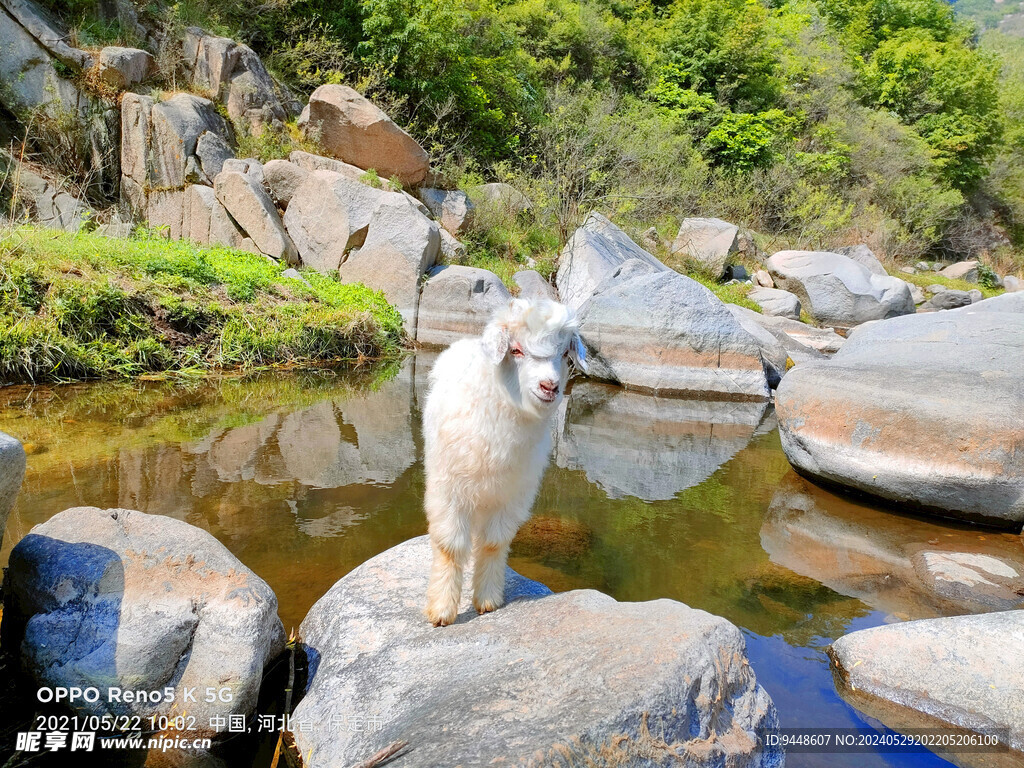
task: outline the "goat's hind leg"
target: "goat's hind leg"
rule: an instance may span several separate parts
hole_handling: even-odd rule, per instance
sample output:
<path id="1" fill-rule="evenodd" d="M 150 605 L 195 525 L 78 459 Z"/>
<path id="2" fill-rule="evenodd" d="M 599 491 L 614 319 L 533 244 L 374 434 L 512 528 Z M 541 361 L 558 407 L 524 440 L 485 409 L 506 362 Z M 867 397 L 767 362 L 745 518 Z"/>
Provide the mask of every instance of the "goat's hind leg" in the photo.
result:
<path id="1" fill-rule="evenodd" d="M 470 554 L 471 542 L 469 532 L 463 526 L 438 524 L 431 519 L 429 529 L 433 558 L 427 593 L 426 617 L 435 626 L 451 625 L 456 619 L 461 596 L 464 570 Z"/>

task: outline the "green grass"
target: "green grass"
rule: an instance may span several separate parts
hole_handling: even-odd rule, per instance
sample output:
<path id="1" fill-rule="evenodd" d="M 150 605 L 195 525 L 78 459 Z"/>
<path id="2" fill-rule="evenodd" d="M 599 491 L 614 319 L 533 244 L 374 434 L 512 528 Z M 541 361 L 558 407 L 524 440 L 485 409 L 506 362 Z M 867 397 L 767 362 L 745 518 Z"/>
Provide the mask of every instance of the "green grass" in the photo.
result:
<path id="1" fill-rule="evenodd" d="M 398 354 L 404 339 L 400 314 L 378 293 L 359 285 L 345 285 L 314 272 L 303 273 L 310 285 L 280 275 L 286 268 L 259 256 L 223 248 L 201 248 L 185 241 L 173 242 L 150 236 L 120 241 L 91 234 L 69 234 L 27 226 L 0 231 L 0 384 L 94 378 L 121 378 L 156 372 L 200 373 L 217 368 L 248 368 L 278 364 L 297 364 L 381 357 Z"/>
<path id="2" fill-rule="evenodd" d="M 964 280 L 946 278 L 934 272 L 920 272 L 913 274 L 893 271 L 893 275 L 923 288 L 936 284 L 942 285 L 949 289 L 965 291 L 976 289 L 980 290 L 985 298 L 990 298 L 1004 293 L 1002 288 L 997 289 L 989 288 L 977 283 L 971 283 Z"/>

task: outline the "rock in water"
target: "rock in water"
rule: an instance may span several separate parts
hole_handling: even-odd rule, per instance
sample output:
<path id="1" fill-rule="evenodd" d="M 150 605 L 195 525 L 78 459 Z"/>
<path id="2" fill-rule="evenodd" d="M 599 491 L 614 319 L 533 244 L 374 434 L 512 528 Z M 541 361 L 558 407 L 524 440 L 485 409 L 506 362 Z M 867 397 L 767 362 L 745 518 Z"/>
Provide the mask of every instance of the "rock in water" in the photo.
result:
<path id="1" fill-rule="evenodd" d="M 1008 729 L 1008 739 L 1002 742 L 1019 751 L 1024 751 L 1024 669 L 1020 662 L 1018 650 L 1024 646 L 1024 610 L 923 620 L 861 630 L 842 637 L 831 646 L 829 653 L 841 679 L 860 694 L 866 694 L 916 710 L 951 725 L 980 733 L 996 733 L 998 729 Z"/>
<path id="2" fill-rule="evenodd" d="M 831 361 L 799 365 L 784 378 L 775 397 L 783 448 L 792 465 L 809 476 L 950 517 L 1008 527 L 1024 523 L 1024 453 L 1020 449 L 1021 423 L 1020 407 L 1024 399 L 1024 315 L 1004 300 L 987 311 L 996 298 L 951 311 L 902 317 L 858 328 Z"/>
<path id="3" fill-rule="evenodd" d="M 26 455 L 21 443 L 10 435 L 0 432 L 0 542 L 1 544 L 9 513 L 13 507 L 20 489 L 26 468 Z"/>
<path id="4" fill-rule="evenodd" d="M 782 251 L 773 255 L 767 262 L 766 266 L 778 287 L 795 293 L 803 306 L 816 320 L 822 323 L 847 327 L 869 321 L 913 313 L 915 308 L 911 293 L 905 282 L 898 278 L 874 274 L 866 267 L 849 257 L 836 253 L 804 251 Z"/>
<path id="5" fill-rule="evenodd" d="M 376 556 L 343 578 L 311 609 L 300 629 L 311 656 L 309 689 L 293 714 L 296 721 L 312 723 L 312 729 L 295 731 L 296 745 L 310 767 L 354 765 L 399 739 L 412 745 L 400 760 L 402 766 L 489 765 L 496 761 L 522 766 L 688 765 L 781 766 L 782 752 L 758 745 L 777 727 L 776 709 L 748 666 L 742 634 L 730 622 L 671 600 L 624 604 L 590 589 L 553 595 L 544 587 L 507 570 L 506 593 L 512 602 L 480 618 L 470 609 L 466 592 L 460 618 L 450 627 L 435 630 L 423 617 L 422 608 L 431 556 L 427 537 L 415 538 Z M 361 731 L 345 727 L 353 715 L 362 716 Z"/>
<path id="6" fill-rule="evenodd" d="M 36 527 L 12 549 L 5 587 L 4 643 L 6 648 L 20 648 L 23 666 L 40 686 L 97 687 L 103 694 L 96 703 L 82 702 L 78 711 L 88 715 L 136 715 L 144 717 L 187 713 L 197 718 L 197 736 L 214 736 L 209 718 L 254 712 L 265 666 L 283 650 L 285 638 L 273 591 L 211 535 L 180 520 L 128 510 L 81 507 L 64 511 Z M 169 686 L 175 690 L 174 702 L 108 702 L 107 687 L 153 691 Z M 183 700 L 185 687 L 203 693 L 210 686 L 231 690 L 230 701 L 207 702 L 202 694 L 186 704 Z"/>

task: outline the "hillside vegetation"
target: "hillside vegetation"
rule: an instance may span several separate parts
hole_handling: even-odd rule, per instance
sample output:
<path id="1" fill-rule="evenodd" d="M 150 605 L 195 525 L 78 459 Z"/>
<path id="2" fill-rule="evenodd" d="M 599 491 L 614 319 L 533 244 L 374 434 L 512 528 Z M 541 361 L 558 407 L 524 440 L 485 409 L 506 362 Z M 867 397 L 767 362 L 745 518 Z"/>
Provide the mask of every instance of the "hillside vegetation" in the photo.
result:
<path id="1" fill-rule="evenodd" d="M 654 225 L 667 236 L 683 215 L 713 215 L 735 221 L 767 237 L 767 246 L 825 247 L 863 241 L 893 259 L 982 257 L 1002 271 L 1019 270 L 1024 239 L 1024 127 L 1024 41 L 992 30 L 979 37 L 975 19 L 958 17 L 944 0 L 507 0 L 275 0 L 253 8 L 227 0 L 184 0 L 169 7 L 149 6 L 150 22 L 176 28 L 193 23 L 249 42 L 285 82 L 305 94 L 326 81 L 351 83 L 379 102 L 429 149 L 435 162 L 453 185 L 495 178 L 513 182 L 535 199 L 534 219 L 518 231 L 478 237 L 475 248 L 533 256 L 557 248 L 590 208 L 597 207 L 635 227 Z M 93 37 L 118 37 L 119 29 L 89 24 L 92 2 L 51 0 L 52 8 Z M 967 10 L 992 25 L 995 4 L 974 0 Z"/>

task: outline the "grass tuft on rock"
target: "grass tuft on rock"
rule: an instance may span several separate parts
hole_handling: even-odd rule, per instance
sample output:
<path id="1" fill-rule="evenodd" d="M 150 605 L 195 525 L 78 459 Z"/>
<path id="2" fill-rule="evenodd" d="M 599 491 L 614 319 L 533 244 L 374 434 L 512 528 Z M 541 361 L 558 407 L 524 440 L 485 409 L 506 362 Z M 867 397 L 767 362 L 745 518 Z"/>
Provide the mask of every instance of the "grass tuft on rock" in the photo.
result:
<path id="1" fill-rule="evenodd" d="M 285 267 L 260 256 L 221 247 L 203 248 L 185 241 L 172 242 L 156 237 L 120 240 L 87 233 L 72 234 L 32 227 L 17 227 L 0 231 L 0 384 L 99 378 L 123 378 L 164 371 L 194 373 L 221 368 L 245 368 L 278 364 L 307 364 L 398 355 L 404 339 L 400 314 L 379 293 L 358 285 L 342 285 L 334 279 L 309 271 L 302 275 L 309 284 L 282 276 Z"/>

